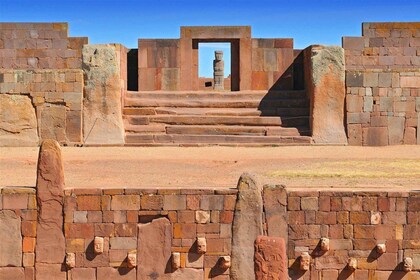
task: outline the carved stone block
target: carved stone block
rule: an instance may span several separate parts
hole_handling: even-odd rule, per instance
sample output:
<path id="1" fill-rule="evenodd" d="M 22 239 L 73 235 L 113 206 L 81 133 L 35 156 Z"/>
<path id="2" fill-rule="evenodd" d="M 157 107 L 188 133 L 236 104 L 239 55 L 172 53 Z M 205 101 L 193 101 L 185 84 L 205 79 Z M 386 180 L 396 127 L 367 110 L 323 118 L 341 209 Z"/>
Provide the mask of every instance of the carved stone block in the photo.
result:
<path id="1" fill-rule="evenodd" d="M 181 257 L 179 252 L 172 252 L 171 259 L 172 264 L 172 268 L 175 270 L 181 267 Z"/>
<path id="2" fill-rule="evenodd" d="M 131 251 L 130 251 L 127 256 L 127 265 L 129 268 L 133 268 L 137 266 L 137 251 L 135 250 Z"/>
<path id="3" fill-rule="evenodd" d="M 95 237 L 94 240 L 94 252 L 97 254 L 102 254 L 104 250 L 104 238 L 102 237 Z"/>
<path id="4" fill-rule="evenodd" d="M 76 266 L 75 253 L 66 253 L 66 257 L 65 261 L 67 268 L 69 268 L 70 269 L 75 267 Z"/>
<path id="5" fill-rule="evenodd" d="M 348 261 L 348 265 L 347 265 L 349 269 L 353 271 L 356 270 L 358 265 L 357 264 L 357 259 L 355 258 L 349 258 Z"/>
<path id="6" fill-rule="evenodd" d="M 376 246 L 376 250 L 379 254 L 383 254 L 386 253 L 386 244 L 384 243 L 380 244 L 377 244 Z"/>
<path id="7" fill-rule="evenodd" d="M 197 237 L 197 253 L 202 254 L 206 253 L 207 248 L 206 239 L 205 237 Z"/>
<path id="8" fill-rule="evenodd" d="M 413 267 L 413 262 L 412 258 L 408 257 L 406 257 L 405 259 L 404 257 L 403 264 L 403 269 L 405 272 L 409 272 L 412 271 Z"/>
<path id="9" fill-rule="evenodd" d="M 231 266 L 231 260 L 230 256 L 224 256 L 220 257 L 219 261 L 219 265 L 221 269 L 225 270 L 230 268 Z"/>
<path id="10" fill-rule="evenodd" d="M 303 271 L 308 271 L 310 269 L 310 265 L 311 257 L 308 252 L 303 252 L 300 257 L 300 269 Z"/>

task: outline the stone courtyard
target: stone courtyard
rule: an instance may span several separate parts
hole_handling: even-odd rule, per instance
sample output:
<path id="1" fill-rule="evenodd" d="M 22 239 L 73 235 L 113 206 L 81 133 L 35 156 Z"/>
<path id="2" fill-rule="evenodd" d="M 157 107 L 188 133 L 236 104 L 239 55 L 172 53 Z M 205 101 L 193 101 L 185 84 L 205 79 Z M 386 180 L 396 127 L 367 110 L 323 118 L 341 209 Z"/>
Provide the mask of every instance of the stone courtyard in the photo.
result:
<path id="1" fill-rule="evenodd" d="M 197 280 L 300 279 L 420 280 L 420 22 L 388 22 L 384 23 L 363 23 L 361 37 L 342 37 L 342 46 L 311 45 L 304 49 L 295 49 L 293 38 L 253 38 L 251 26 L 181 26 L 178 39 L 138 39 L 138 49 L 129 49 L 120 44 L 89 45 L 88 37 L 70 37 L 67 23 L 0 23 L 0 279 L 26 280 L 179 279 Z M 200 43 L 230 43 L 230 75 L 224 79 L 225 65 L 223 52 L 215 51 L 212 79 L 198 75 L 198 54 Z"/>

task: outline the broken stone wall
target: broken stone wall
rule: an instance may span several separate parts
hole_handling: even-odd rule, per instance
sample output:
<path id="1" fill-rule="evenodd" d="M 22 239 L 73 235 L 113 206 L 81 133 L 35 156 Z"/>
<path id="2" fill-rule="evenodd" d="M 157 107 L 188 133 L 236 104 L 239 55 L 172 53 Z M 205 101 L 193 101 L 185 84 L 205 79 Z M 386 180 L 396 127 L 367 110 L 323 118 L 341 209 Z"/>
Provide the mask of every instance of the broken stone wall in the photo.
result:
<path id="1" fill-rule="evenodd" d="M 343 37 L 343 46 L 345 50 L 346 66 L 346 94 L 347 128 L 348 141 L 350 145 L 363 145 L 376 146 L 406 144 L 420 144 L 420 70 L 420 22 L 407 23 L 363 23 L 363 35 L 359 37 Z"/>
<path id="2" fill-rule="evenodd" d="M 83 82 L 81 74 L 82 56 L 81 47 L 88 42 L 86 37 L 68 37 L 68 23 L 0 23 L 0 94 L 9 95 L 9 100 L 11 95 L 21 95 L 19 104 L 22 108 L 26 104 L 25 97 L 32 101 L 33 109 L 25 107 L 25 112 L 21 118 L 6 118 L 2 116 L 0 124 L 2 133 L 0 145 L 7 146 L 13 145 L 20 146 L 27 146 L 38 145 L 38 139 L 52 138 L 63 144 L 81 143 L 81 102 Z M 33 126 L 33 120 L 26 120 L 28 115 L 32 115 L 32 110 L 36 111 L 35 128 Z M 38 132 L 38 136 L 33 133 L 28 137 L 28 126 Z M 23 130 L 21 123 L 25 123 Z M 28 138 L 34 139 L 28 142 Z"/>

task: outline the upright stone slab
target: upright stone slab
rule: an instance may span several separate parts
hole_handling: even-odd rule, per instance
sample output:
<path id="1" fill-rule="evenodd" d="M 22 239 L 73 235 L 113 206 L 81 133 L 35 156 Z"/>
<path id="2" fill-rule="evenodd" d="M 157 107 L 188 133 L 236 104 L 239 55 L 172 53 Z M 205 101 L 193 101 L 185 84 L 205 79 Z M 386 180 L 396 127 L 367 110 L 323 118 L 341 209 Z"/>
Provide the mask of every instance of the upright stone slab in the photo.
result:
<path id="1" fill-rule="evenodd" d="M 0 146 L 38 146 L 37 120 L 34 108 L 29 97 L 24 95 L 18 95 L 0 94 Z"/>
<path id="2" fill-rule="evenodd" d="M 265 185 L 263 188 L 263 195 L 265 216 L 267 227 L 268 236 L 277 237 L 281 237 L 287 240 L 288 238 L 287 210 L 287 193 L 285 187 L 281 185 Z"/>
<path id="3" fill-rule="evenodd" d="M 344 126 L 345 77 L 344 58 L 344 51 L 341 47 L 335 46 L 325 47 L 327 46 L 310 46 L 305 51 L 305 81 L 310 98 L 311 108 L 311 118 L 310 123 L 312 131 L 312 139 L 315 144 L 347 144 L 347 139 Z"/>
<path id="4" fill-rule="evenodd" d="M 138 224 L 138 231 L 137 260 L 138 263 L 137 268 L 137 279 L 142 279 L 146 280 L 151 279 L 171 279 L 171 266 L 170 259 L 171 255 L 172 233 L 172 229 L 170 221 L 165 218 L 158 218 L 147 224 Z"/>
<path id="5" fill-rule="evenodd" d="M 253 280 L 255 275 L 254 270 L 254 243 L 257 237 L 263 233 L 263 223 L 262 219 L 263 209 L 263 203 L 261 193 L 261 189 L 258 188 L 253 178 L 248 174 L 242 174 L 238 183 L 238 194 L 235 209 L 232 232 L 232 265 L 230 271 L 231 280 Z"/>
<path id="6" fill-rule="evenodd" d="M 215 58 L 213 61 L 213 69 L 214 85 L 214 89 L 217 90 L 223 90 L 224 88 L 224 66 L 223 55 L 223 51 L 215 51 Z"/>
<path id="7" fill-rule="evenodd" d="M 288 278 L 288 273 L 287 258 L 285 241 L 283 238 L 277 237 L 259 236 L 255 242 L 255 280 L 261 280 L 270 279 L 287 280 Z"/>
<path id="8" fill-rule="evenodd" d="M 43 271 L 49 271 L 47 264 L 51 264 L 51 271 L 54 271 L 54 264 L 62 264 L 65 257 L 65 241 L 63 231 L 63 206 L 64 202 L 63 198 L 64 194 L 64 174 L 60 146 L 55 140 L 48 139 L 43 142 L 40 148 L 37 171 L 37 181 L 36 185 L 37 189 L 38 217 L 37 229 L 36 252 L 36 266 L 42 264 Z M 49 275 L 44 275 L 46 280 Z"/>
<path id="9" fill-rule="evenodd" d="M 16 215 L 14 211 L 8 210 L 0 211 L 0 267 L 13 266 L 17 267 L 22 265 L 22 247 L 21 226 L 21 222 L 20 218 Z"/>
<path id="10" fill-rule="evenodd" d="M 84 123 L 83 130 L 84 140 L 86 144 L 124 144 L 124 129 L 122 115 L 121 94 L 123 89 L 120 74 L 120 59 L 114 45 L 83 45 L 83 68 L 85 79 L 84 100 L 83 113 Z"/>

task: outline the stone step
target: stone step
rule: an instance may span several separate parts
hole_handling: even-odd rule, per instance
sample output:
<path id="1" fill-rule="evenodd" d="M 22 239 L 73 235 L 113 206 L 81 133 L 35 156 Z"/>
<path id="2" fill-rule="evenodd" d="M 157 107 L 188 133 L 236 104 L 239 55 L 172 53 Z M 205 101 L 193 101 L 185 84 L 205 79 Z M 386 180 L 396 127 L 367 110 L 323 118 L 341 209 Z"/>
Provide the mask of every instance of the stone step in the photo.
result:
<path id="1" fill-rule="evenodd" d="M 235 100 L 242 99 L 275 99 L 282 98 L 286 99 L 293 98 L 307 98 L 306 90 L 282 90 L 280 91 L 256 91 L 220 92 L 196 91 L 197 92 L 179 91 L 142 91 L 138 92 L 132 91 L 127 91 L 126 98 L 131 99 L 131 98 L 140 99 L 144 98 L 147 99 L 210 99 L 214 98 Z"/>
<path id="2" fill-rule="evenodd" d="M 125 131 L 129 133 L 156 133 L 166 133 L 166 125 L 162 124 L 144 125 L 136 125 L 126 124 L 125 127 Z"/>
<path id="3" fill-rule="evenodd" d="M 299 132 L 297 128 L 270 127 L 254 126 L 230 126 L 206 125 L 202 126 L 194 125 L 167 125 L 166 128 L 166 134 L 198 135 L 235 135 L 276 136 L 300 136 Z"/>
<path id="4" fill-rule="evenodd" d="M 150 115 L 148 116 L 126 116 L 128 123 L 134 125 L 147 125 L 153 123 L 160 123 L 176 125 L 238 125 L 261 126 L 278 126 L 282 125 L 281 117 L 270 117 L 234 116 L 207 116 L 185 115 Z"/>
<path id="5" fill-rule="evenodd" d="M 175 144 L 180 145 L 193 144 L 216 145 L 234 144 L 237 145 L 266 145 L 270 146 L 275 145 L 309 145 L 311 142 L 311 138 L 306 136 L 255 136 L 233 135 L 163 135 L 158 135 L 160 134 L 152 135 L 126 134 L 126 145 L 160 145 L 158 144 L 168 145 Z"/>
<path id="6" fill-rule="evenodd" d="M 293 99 L 265 99 L 261 100 L 243 99 L 234 100 L 214 98 L 180 99 L 173 99 L 135 98 L 127 98 L 125 101 L 125 107 L 174 107 L 217 108 L 257 108 L 262 111 L 266 109 L 279 108 L 307 108 L 310 102 L 306 99 L 301 98 Z"/>
<path id="7" fill-rule="evenodd" d="M 251 108 L 203 108 L 173 107 L 137 108 L 133 108 L 124 108 L 123 111 L 124 115 L 154 115 L 158 114 L 181 115 L 203 115 L 226 116 L 261 116 L 259 115 L 268 116 L 309 116 L 309 108 L 280 108 L 274 109 L 261 111 L 257 109 Z"/>

